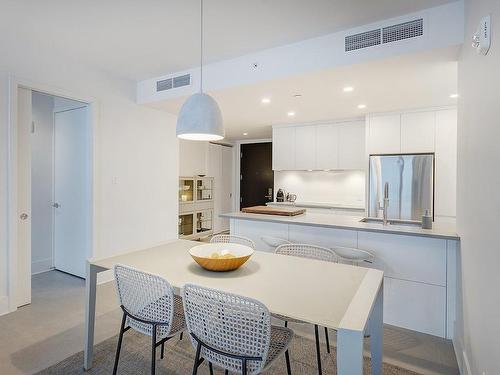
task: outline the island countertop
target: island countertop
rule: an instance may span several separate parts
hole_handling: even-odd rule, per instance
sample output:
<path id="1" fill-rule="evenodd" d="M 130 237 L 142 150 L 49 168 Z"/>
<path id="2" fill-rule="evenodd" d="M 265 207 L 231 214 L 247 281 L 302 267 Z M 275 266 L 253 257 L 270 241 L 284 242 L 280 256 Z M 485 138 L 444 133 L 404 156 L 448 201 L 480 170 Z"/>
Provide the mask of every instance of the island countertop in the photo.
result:
<path id="1" fill-rule="evenodd" d="M 373 223 L 361 222 L 362 217 L 347 216 L 330 214 L 312 213 L 307 213 L 293 217 L 235 212 L 220 214 L 220 217 L 243 220 L 263 221 L 295 225 L 300 225 L 342 229 L 402 235 L 425 237 L 453 240 L 459 240 L 455 225 L 451 224 L 435 222 L 432 229 L 423 229 L 417 226 L 399 225 L 392 224 L 385 226 L 378 223 Z"/>

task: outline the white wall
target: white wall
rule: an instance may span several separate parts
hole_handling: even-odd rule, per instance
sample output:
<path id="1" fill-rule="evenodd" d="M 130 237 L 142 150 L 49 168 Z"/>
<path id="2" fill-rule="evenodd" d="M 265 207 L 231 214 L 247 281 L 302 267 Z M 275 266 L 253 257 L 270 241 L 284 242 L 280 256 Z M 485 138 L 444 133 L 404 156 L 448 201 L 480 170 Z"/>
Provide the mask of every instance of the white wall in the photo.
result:
<path id="1" fill-rule="evenodd" d="M 487 56 L 477 55 L 468 42 L 464 44 L 458 66 L 459 99 L 458 160 L 457 216 L 458 232 L 461 238 L 462 292 L 463 305 L 462 316 L 457 323 L 457 335 L 455 342 L 458 351 L 459 363 L 463 365 L 463 374 L 468 374 L 461 351 L 465 351 L 470 367 L 470 375 L 489 375 L 500 374 L 500 362 L 498 356 L 500 344 L 500 273 L 498 269 L 500 262 L 498 234 L 500 211 L 500 197 L 498 189 L 500 185 L 500 128 L 499 124 L 500 114 L 499 98 L 500 76 L 500 2 L 496 0 L 466 0 L 466 29 L 465 40 L 469 40 L 476 29 L 482 16 L 491 14 L 492 46 Z"/>
<path id="2" fill-rule="evenodd" d="M 94 243 L 94 256 L 99 257 L 109 256 L 127 250 L 159 243 L 176 237 L 177 209 L 178 148 L 175 132 L 175 118 L 167 113 L 137 105 L 135 101 L 135 83 L 61 56 L 51 54 L 51 50 L 36 51 L 40 41 L 33 40 L 32 45 L 18 44 L 4 44 L 5 38 L 0 40 L 0 47 L 4 52 L 0 61 L 0 314 L 6 312 L 8 290 L 7 255 L 7 182 L 8 78 L 10 74 L 81 96 L 95 98 L 99 110 L 94 132 L 95 160 L 94 167 L 94 193 L 96 201 Z"/>
<path id="3" fill-rule="evenodd" d="M 53 134 L 54 129 L 53 122 L 54 98 L 51 96 L 35 92 L 32 93 L 32 117 L 34 124 L 34 132 L 31 136 L 31 162 L 32 186 L 31 193 L 32 197 L 31 202 L 32 206 L 31 210 L 32 246 L 31 245 L 32 274 L 38 273 L 49 270 L 53 264 L 52 242 L 53 240 L 53 210 L 52 206 L 53 196 Z"/>
<path id="4" fill-rule="evenodd" d="M 365 171 L 360 171 L 274 171 L 274 185 L 275 193 L 280 188 L 287 192 L 297 194 L 297 201 L 304 202 L 316 202 L 359 206 L 364 208 L 365 202 Z"/>

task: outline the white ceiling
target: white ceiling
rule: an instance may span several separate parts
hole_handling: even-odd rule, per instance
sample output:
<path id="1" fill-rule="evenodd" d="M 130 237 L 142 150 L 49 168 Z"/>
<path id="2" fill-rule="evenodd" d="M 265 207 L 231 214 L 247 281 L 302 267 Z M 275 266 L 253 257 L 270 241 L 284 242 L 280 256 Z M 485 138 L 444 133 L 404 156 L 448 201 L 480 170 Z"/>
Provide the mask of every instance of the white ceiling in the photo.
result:
<path id="1" fill-rule="evenodd" d="M 25 47 L 40 54 L 67 57 L 128 79 L 139 80 L 194 67 L 198 64 L 199 42 L 199 0 L 84 0 L 0 0 L 0 47 L 14 59 L 16 54 Z M 273 47 L 388 18 L 449 2 L 449 0 L 253 0 L 205 0 L 206 18 L 206 60 L 210 62 L 238 56 L 263 49 Z"/>
<path id="2" fill-rule="evenodd" d="M 344 119 L 362 116 L 369 112 L 380 112 L 449 105 L 455 104 L 457 99 L 450 99 L 449 95 L 457 92 L 457 60 L 458 48 L 450 48 L 413 55 L 407 55 L 391 59 L 333 69 L 284 79 L 269 81 L 249 86 L 226 89 L 210 93 L 218 101 L 223 115 L 227 139 L 264 138 L 271 136 L 271 125 L 275 124 L 312 122 L 335 119 Z M 176 114 L 186 98 L 177 99 L 156 103 L 154 107 Z M 347 86 L 354 86 L 354 91 L 347 93 L 342 90 Z M 261 99 L 265 97 L 272 99 L 269 104 L 262 104 Z M 292 118 L 286 114 L 291 110 L 297 114 Z M 357 109 L 358 104 L 366 104 L 366 109 Z M 295 98 L 294 94 L 301 94 L 301 98 Z M 243 132 L 248 132 L 248 136 L 243 136 Z"/>

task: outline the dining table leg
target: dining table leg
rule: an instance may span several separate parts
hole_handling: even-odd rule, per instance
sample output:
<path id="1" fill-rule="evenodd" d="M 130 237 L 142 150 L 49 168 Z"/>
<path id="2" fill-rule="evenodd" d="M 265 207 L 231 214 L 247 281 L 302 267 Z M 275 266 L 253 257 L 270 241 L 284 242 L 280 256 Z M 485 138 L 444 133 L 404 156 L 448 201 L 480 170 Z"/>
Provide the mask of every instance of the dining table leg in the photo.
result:
<path id="1" fill-rule="evenodd" d="M 339 327 L 337 334 L 337 375 L 363 375 L 363 359 L 364 329 L 355 329 Z M 382 345 L 383 325 L 383 284 L 381 284 L 369 316 L 366 323 L 370 331 L 371 363 L 372 375 L 382 375 L 382 353 L 383 349 Z"/>
<path id="2" fill-rule="evenodd" d="M 84 369 L 89 370 L 92 366 L 93 354 L 94 336 L 96 299 L 96 295 L 97 273 L 99 272 L 99 268 L 87 262 L 86 273 L 86 291 L 85 314 L 85 335 L 84 358 Z"/>
<path id="3" fill-rule="evenodd" d="M 383 283 L 382 283 L 373 307 L 369 322 L 370 336 L 371 364 L 371 375 L 382 375 L 383 349 Z"/>

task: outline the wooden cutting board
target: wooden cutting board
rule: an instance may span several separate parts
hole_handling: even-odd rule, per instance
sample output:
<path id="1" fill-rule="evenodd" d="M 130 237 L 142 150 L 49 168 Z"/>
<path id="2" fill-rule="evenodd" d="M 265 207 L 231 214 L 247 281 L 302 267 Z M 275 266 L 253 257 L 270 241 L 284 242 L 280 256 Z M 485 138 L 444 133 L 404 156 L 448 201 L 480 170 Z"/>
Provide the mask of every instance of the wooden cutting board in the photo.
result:
<path id="1" fill-rule="evenodd" d="M 243 208 L 241 212 L 248 213 L 265 214 L 270 215 L 289 216 L 293 216 L 300 215 L 306 212 L 306 209 L 303 208 L 299 209 L 300 208 L 283 207 L 279 208 L 266 206 L 254 206 L 252 207 Z"/>

